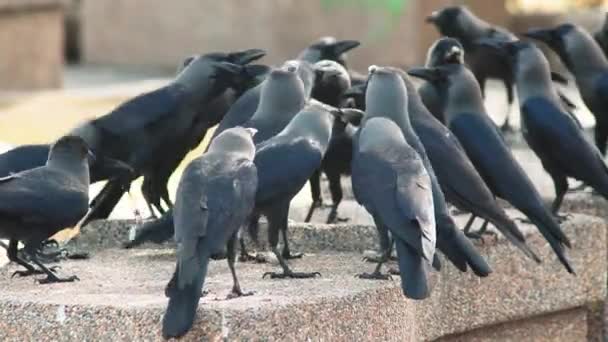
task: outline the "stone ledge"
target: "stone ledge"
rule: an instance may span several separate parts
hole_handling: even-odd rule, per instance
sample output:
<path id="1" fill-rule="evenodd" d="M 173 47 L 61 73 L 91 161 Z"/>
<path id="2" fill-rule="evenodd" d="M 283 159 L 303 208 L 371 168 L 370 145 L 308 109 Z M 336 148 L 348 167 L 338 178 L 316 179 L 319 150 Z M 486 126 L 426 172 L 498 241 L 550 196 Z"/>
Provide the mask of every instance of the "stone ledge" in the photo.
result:
<path id="1" fill-rule="evenodd" d="M 589 306 L 604 301 L 606 294 L 606 225 L 602 220 L 577 214 L 564 228 L 572 238 L 573 246 L 570 256 L 578 272 L 576 277 L 567 274 L 553 256 L 543 239 L 535 232 L 530 233 L 529 242 L 545 262 L 539 265 L 532 263 L 504 241 L 478 247 L 495 271 L 490 277 L 483 279 L 459 272 L 445 261 L 443 270 L 432 277 L 433 295 L 424 302 L 409 301 L 402 296 L 397 277 L 391 281 L 366 281 L 353 278 L 354 274 L 372 269 L 373 265 L 362 262 L 360 254 L 327 252 L 311 254 L 293 262 L 294 269 L 305 271 L 319 270 L 324 276 L 313 280 L 262 280 L 260 275 L 276 266 L 261 264 L 239 264 L 238 269 L 243 289 L 257 291 L 255 295 L 230 301 L 221 300 L 230 290 L 230 275 L 224 261 L 211 262 L 206 289 L 211 293 L 202 300 L 194 330 L 184 340 L 214 339 L 224 337 L 233 340 L 337 340 L 390 340 L 409 341 L 432 340 L 477 329 L 475 333 L 486 330 L 489 337 L 497 325 L 541 316 L 562 317 L 573 314 L 577 322 L 589 322 L 588 316 L 579 314 Z M 10 278 L 14 265 L 0 269 L 0 287 L 4 289 L 0 294 L 0 340 L 33 338 L 53 340 L 159 340 L 160 319 L 166 303 L 162 290 L 172 271 L 174 260 L 171 249 L 155 249 L 124 250 L 108 249 L 100 251 L 89 261 L 69 261 L 62 264 L 62 272 L 78 274 L 82 280 L 78 283 L 37 286 L 29 279 Z M 577 324 L 573 332 L 571 325 L 553 331 L 551 336 L 564 338 L 591 334 L 586 325 Z M 547 328 L 545 324 L 530 324 L 528 329 L 521 328 L 517 335 L 521 339 L 536 336 Z M 294 243 L 300 238 L 294 234 Z"/>

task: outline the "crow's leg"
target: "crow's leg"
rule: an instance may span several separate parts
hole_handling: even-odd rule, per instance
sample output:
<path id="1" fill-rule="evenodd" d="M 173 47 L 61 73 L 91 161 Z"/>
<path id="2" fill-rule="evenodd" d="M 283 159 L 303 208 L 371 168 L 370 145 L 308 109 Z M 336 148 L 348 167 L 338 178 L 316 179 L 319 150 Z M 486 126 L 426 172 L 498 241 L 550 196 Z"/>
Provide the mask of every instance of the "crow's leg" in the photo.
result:
<path id="1" fill-rule="evenodd" d="M 77 276 L 61 277 L 56 273 L 56 268 L 53 267 L 49 268 L 39 261 L 36 252 L 37 252 L 37 248 L 41 243 L 32 243 L 26 245 L 24 249 L 29 255 L 31 260 L 35 265 L 39 267 L 42 272 L 48 276 L 43 279 L 39 279 L 36 281 L 40 284 L 58 283 L 67 282 L 72 282 L 80 279 Z"/>
<path id="2" fill-rule="evenodd" d="M 510 123 L 510 112 L 514 99 L 514 88 L 512 82 L 509 78 L 505 78 L 501 81 L 503 81 L 507 95 L 507 99 L 508 105 L 504 123 L 500 128 L 503 133 L 511 133 L 516 132 Z"/>
<path id="3" fill-rule="evenodd" d="M 91 221 L 94 220 L 107 218 L 111 213 L 116 205 L 124 194 L 128 189 L 130 184 L 126 184 L 121 181 L 115 180 L 111 180 L 106 184 L 102 190 L 93 200 L 91 204 L 91 209 L 82 222 L 81 226 L 83 227 Z"/>
<path id="4" fill-rule="evenodd" d="M 483 236 L 486 235 L 493 236 L 491 237 L 497 238 L 497 234 L 493 231 L 488 231 L 487 229 L 489 224 L 489 220 L 485 219 L 483 223 L 479 230 L 475 232 L 470 232 L 466 234 L 465 235 L 471 239 L 478 239 L 483 241 Z"/>
<path id="5" fill-rule="evenodd" d="M 227 299 L 237 298 L 243 296 L 249 296 L 255 294 L 252 292 L 243 292 L 241 288 L 237 277 L 235 268 L 236 250 L 236 246 L 235 246 L 237 238 L 237 233 L 235 233 L 230 239 L 227 244 L 227 257 L 228 265 L 232 275 L 233 281 L 233 287 L 230 294 L 227 297 Z"/>
<path id="6" fill-rule="evenodd" d="M 304 222 L 310 222 L 311 219 L 316 208 L 321 207 L 323 204 L 320 186 L 321 170 L 317 168 L 309 180 L 311 191 L 312 202 L 309 209 Z"/>
<path id="7" fill-rule="evenodd" d="M 145 175 L 142 183 L 141 190 L 143 196 L 151 216 L 154 219 L 159 218 L 156 214 L 155 207 L 158 208 L 157 204 L 155 202 L 158 196 L 156 196 L 153 184 L 153 175 Z"/>
<path id="8" fill-rule="evenodd" d="M 393 244 L 386 229 L 378 229 L 379 243 L 380 247 L 376 255 L 370 256 L 366 256 L 362 259 L 367 262 L 377 263 L 384 262 L 384 254 L 387 249 L 392 252 L 392 248 Z M 389 253 L 388 258 L 389 260 L 391 257 L 391 253 Z M 374 219 L 377 226 L 377 221 Z"/>
<path id="9" fill-rule="evenodd" d="M 471 215 L 465 226 L 463 231 L 464 231 L 465 236 L 469 236 L 467 235 L 470 234 L 470 230 L 472 225 L 474 222 L 476 218 L 476 215 L 472 214 Z"/>
<path id="10" fill-rule="evenodd" d="M 263 278 L 267 276 L 274 279 L 295 278 L 313 278 L 321 274 L 318 272 L 312 272 L 308 273 L 294 272 L 290 269 L 278 248 L 279 231 L 287 229 L 289 206 L 289 202 L 286 204 L 281 204 L 276 206 L 268 211 L 266 216 L 269 224 L 268 233 L 268 238 L 271 249 L 277 258 L 283 272 L 282 273 L 272 272 L 268 272 L 264 273 Z"/>
<path id="11" fill-rule="evenodd" d="M 329 184 L 331 194 L 333 203 L 329 215 L 328 215 L 326 223 L 346 222 L 349 218 L 343 218 L 338 216 L 338 207 L 341 202 L 343 197 L 343 193 L 341 183 L 341 178 L 340 174 L 336 172 L 327 173 Z"/>
<path id="12" fill-rule="evenodd" d="M 386 245 L 382 241 L 388 240 L 388 230 L 383 225 L 377 226 L 380 240 L 381 240 L 381 255 L 380 259 L 378 259 L 376 267 L 372 273 L 362 273 L 357 275 L 357 277 L 363 279 L 386 280 L 391 279 L 391 276 L 388 274 L 383 274 L 380 272 L 382 265 L 388 261 L 392 251 L 393 241 L 388 241 Z"/>
<path id="13" fill-rule="evenodd" d="M 555 189 L 556 197 L 552 204 L 552 211 L 555 216 L 560 223 L 566 220 L 570 215 L 559 215 L 559 210 L 561 206 L 566 193 L 568 189 L 568 185 L 567 178 L 562 175 L 552 175 L 553 180 Z"/>
<path id="14" fill-rule="evenodd" d="M 36 274 L 43 274 L 43 272 L 37 269 L 19 256 L 18 249 L 18 240 L 14 239 L 11 239 L 7 248 L 7 256 L 10 262 L 14 262 L 27 269 L 24 271 L 17 271 L 13 272 L 12 277 L 17 276 L 23 277 L 24 276 L 28 276 Z"/>
<path id="15" fill-rule="evenodd" d="M 168 180 L 167 181 L 162 188 L 163 190 L 160 191 L 160 195 L 165 204 L 168 208 L 172 208 L 173 207 L 173 203 L 170 198 L 169 193 L 167 186 Z"/>
<path id="16" fill-rule="evenodd" d="M 261 254 L 257 253 L 252 253 L 248 251 L 244 238 L 244 230 L 242 227 L 241 232 L 239 239 L 240 247 L 239 262 L 249 262 L 251 261 L 259 263 L 263 263 L 268 261 Z M 254 244 L 258 245 L 259 223 L 260 215 L 256 213 L 251 215 L 248 221 L 247 232 L 250 236 L 254 243 Z"/>
<path id="17" fill-rule="evenodd" d="M 303 257 L 303 253 L 292 253 L 289 247 L 288 239 L 287 234 L 287 225 L 285 225 L 284 229 L 280 230 L 283 238 L 283 249 L 282 254 L 283 258 L 287 260 L 292 259 L 296 259 L 301 258 Z"/>

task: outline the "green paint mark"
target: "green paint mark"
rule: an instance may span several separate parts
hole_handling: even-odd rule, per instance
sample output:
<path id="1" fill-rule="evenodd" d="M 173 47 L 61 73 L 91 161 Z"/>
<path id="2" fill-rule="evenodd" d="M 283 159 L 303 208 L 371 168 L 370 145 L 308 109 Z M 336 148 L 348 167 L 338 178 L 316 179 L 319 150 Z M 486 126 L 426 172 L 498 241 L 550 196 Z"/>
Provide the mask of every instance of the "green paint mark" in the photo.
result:
<path id="1" fill-rule="evenodd" d="M 352 8 L 366 10 L 376 18 L 368 32 L 368 39 L 372 40 L 376 40 L 380 39 L 393 29 L 397 24 L 408 4 L 408 0 L 320 0 L 322 8 L 327 11 L 338 10 L 344 8 Z"/>

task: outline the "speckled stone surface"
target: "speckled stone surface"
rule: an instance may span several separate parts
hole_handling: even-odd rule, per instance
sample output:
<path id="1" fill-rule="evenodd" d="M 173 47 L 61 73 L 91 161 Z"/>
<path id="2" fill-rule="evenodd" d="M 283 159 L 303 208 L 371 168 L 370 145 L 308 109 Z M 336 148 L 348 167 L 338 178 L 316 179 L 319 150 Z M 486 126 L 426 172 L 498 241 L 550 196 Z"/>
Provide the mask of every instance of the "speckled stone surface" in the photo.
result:
<path id="1" fill-rule="evenodd" d="M 517 341 L 551 342 L 558 341 L 584 341 L 588 340 L 588 332 L 586 328 L 587 322 L 587 314 L 585 310 L 580 308 L 552 314 L 536 317 L 525 320 L 519 320 L 498 325 L 490 329 L 477 329 L 466 333 L 448 336 L 438 339 L 438 342 L 472 342 Z"/>
<path id="2" fill-rule="evenodd" d="M 367 340 L 422 341 L 478 329 L 497 331 L 496 325 L 532 317 L 586 309 L 588 304 L 602 302 L 606 295 L 606 225 L 603 220 L 583 215 L 576 215 L 563 226 L 574 244 L 570 256 L 578 272 L 576 277 L 565 272 L 538 233 L 532 231 L 528 237 L 529 243 L 545 261 L 540 265 L 534 264 L 502 240 L 478 247 L 495 270 L 489 278 L 479 279 L 470 274 L 462 274 L 447 263 L 442 271 L 432 275 L 433 295 L 425 301 L 415 302 L 404 298 L 399 287 L 399 276 L 389 281 L 374 281 L 355 279 L 353 274 L 371 270 L 373 266 L 362 261 L 360 253 L 310 252 L 302 259 L 291 262 L 294 269 L 300 271 L 320 271 L 323 277 L 306 280 L 280 280 L 260 279 L 263 272 L 273 270 L 276 266 L 265 264 L 238 264 L 237 269 L 244 289 L 256 291 L 255 295 L 228 301 L 223 299 L 231 288 L 230 274 L 224 261 L 212 262 L 205 288 L 211 293 L 202 299 L 195 328 L 183 339 L 189 341 L 212 340 L 254 340 L 273 341 L 296 340 Z M 36 285 L 31 278 L 9 278 L 16 266 L 10 265 L 0 270 L 0 340 L 80 341 L 85 340 L 115 341 L 158 340 L 161 316 L 167 302 L 162 291 L 172 271 L 174 260 L 171 249 L 141 249 L 131 250 L 108 249 L 97 251 L 89 261 L 68 261 L 62 264 L 61 273 L 80 275 L 81 282 L 64 284 Z M 529 340 L 546 329 L 545 324 L 531 324 L 529 329 L 520 328 L 514 336 L 514 340 Z M 581 331 L 573 331 L 564 325 L 564 336 L 582 336 L 588 329 L 579 324 Z M 572 318 L 581 322 L 585 320 L 576 314 Z"/>

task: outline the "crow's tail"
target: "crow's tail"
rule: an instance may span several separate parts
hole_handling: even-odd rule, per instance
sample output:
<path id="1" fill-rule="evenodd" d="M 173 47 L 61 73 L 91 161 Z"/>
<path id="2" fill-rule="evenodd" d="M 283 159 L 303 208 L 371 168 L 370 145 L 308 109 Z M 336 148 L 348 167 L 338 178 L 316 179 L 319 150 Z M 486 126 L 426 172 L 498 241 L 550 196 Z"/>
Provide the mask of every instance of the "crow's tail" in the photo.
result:
<path id="1" fill-rule="evenodd" d="M 189 268 L 181 267 L 182 272 L 188 269 L 197 273 L 191 276 L 191 281 L 180 286 L 179 281 L 180 275 L 180 267 L 177 267 L 175 272 L 166 289 L 166 294 L 169 298 L 168 306 L 163 318 L 162 334 L 164 338 L 180 337 L 187 333 L 192 327 L 198 306 L 207 270 L 209 258 L 205 257 L 200 263 L 200 267 Z"/>
<path id="2" fill-rule="evenodd" d="M 533 224 L 537 226 L 539 230 L 548 242 L 560 261 L 569 273 L 575 274 L 574 269 L 566 254 L 564 247 L 570 247 L 571 245 L 569 240 L 565 235 L 558 224 L 550 213 L 546 208 L 543 207 L 536 210 L 533 214 L 524 212 L 532 222 Z"/>
<path id="3" fill-rule="evenodd" d="M 461 272 L 467 272 L 467 266 L 471 268 L 476 275 L 482 277 L 488 276 L 492 272 L 491 268 L 475 248 L 470 240 L 455 225 L 452 219 L 448 217 L 438 221 L 437 228 L 437 239 L 436 246 Z"/>
<path id="4" fill-rule="evenodd" d="M 396 237 L 395 241 L 397 253 L 399 268 L 401 276 L 401 282 L 404 295 L 409 298 L 414 299 L 425 299 L 430 295 L 430 291 L 428 281 L 428 262 L 424 259 L 415 251 L 411 248 L 407 246 L 405 242 Z"/>
<path id="5" fill-rule="evenodd" d="M 160 244 L 169 240 L 174 236 L 173 214 L 171 210 L 169 210 L 160 218 L 146 223 L 138 229 L 133 240 L 128 242 L 124 246 L 126 249 L 136 247 L 146 242 L 151 242 Z"/>

